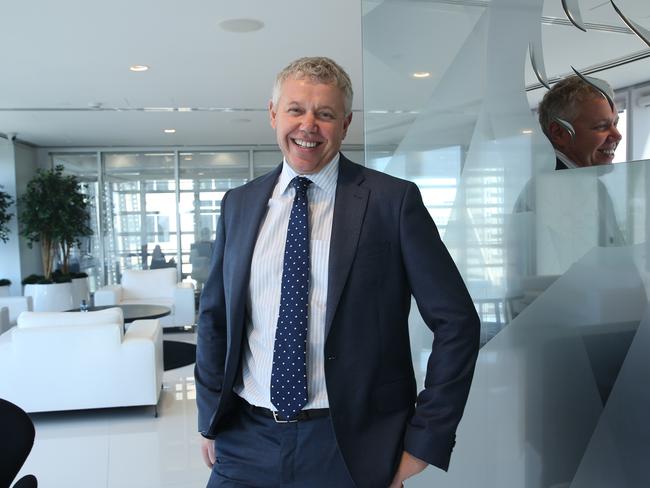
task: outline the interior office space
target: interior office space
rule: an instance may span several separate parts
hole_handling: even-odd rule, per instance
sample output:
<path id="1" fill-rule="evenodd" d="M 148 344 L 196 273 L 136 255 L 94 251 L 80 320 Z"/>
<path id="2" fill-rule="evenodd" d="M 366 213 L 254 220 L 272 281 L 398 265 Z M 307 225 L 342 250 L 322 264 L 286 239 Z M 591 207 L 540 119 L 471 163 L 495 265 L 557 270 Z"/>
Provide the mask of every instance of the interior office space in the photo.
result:
<path id="1" fill-rule="evenodd" d="M 295 57 L 322 54 L 334 58 L 350 72 L 355 90 L 353 122 L 343 150 L 350 159 L 415 182 L 469 288 L 482 320 L 482 346 L 474 382 L 448 474 L 429 468 L 408 486 L 565 488 L 646 486 L 650 481 L 646 464 L 650 435 L 642 418 L 650 405 L 646 351 L 648 346 L 646 239 L 650 148 L 650 47 L 633 32 L 609 1 L 509 0 L 409 0 L 309 2 L 309 19 L 297 14 L 295 2 L 286 1 L 242 6 L 202 2 L 180 7 L 172 3 L 121 2 L 99 7 L 68 0 L 55 6 L 42 3 L 37 18 L 26 5 L 8 5 L 0 38 L 15 48 L 5 52 L 0 107 L 0 184 L 18 196 L 37 169 L 62 164 L 67 172 L 79 176 L 93 203 L 93 235 L 74 258 L 89 274 L 92 288 L 119 282 L 123 270 L 150 268 L 156 245 L 181 280 L 202 286 L 201 243 L 213 239 L 222 193 L 271 169 L 281 159 L 266 114 L 274 74 Z M 45 486 L 203 486 L 208 475 L 198 455 L 192 367 L 166 371 L 158 419 L 136 408 L 34 415 L 38 439 L 23 472 L 35 473 Z M 533 113 L 545 90 L 539 77 L 553 83 L 573 70 L 607 80 L 614 87 L 623 137 L 612 167 L 553 172 L 555 156 Z M 12 279 L 12 294 L 21 294 L 20 279 L 39 270 L 38 252 L 20 241 L 15 221 L 9 242 L 0 245 L 0 277 Z M 414 307 L 410 327 L 414 367 L 421 383 L 432 338 Z M 625 241 L 611 246 L 601 238 L 604 216 L 598 211 L 605 187 Z M 629 19 L 650 30 L 650 7 L 639 0 L 618 0 L 615 5 Z M 532 179 L 537 189 L 536 211 L 516 212 L 516 200 Z M 66 466 L 74 453 L 76 467 Z M 143 64 L 148 71 L 129 70 Z M 190 332 L 180 339 L 196 340 Z"/>

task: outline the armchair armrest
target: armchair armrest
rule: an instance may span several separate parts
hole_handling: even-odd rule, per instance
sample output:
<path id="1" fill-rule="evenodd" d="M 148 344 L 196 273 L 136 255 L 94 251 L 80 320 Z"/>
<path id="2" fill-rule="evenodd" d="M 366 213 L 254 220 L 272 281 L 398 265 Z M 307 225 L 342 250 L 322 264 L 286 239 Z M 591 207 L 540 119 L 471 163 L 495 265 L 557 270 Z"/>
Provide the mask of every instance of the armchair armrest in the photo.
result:
<path id="1" fill-rule="evenodd" d="M 159 339 L 162 341 L 161 329 L 160 324 L 158 319 L 148 319 L 146 320 L 136 320 L 129 325 L 124 337 L 124 342 L 131 341 L 137 342 L 139 340 L 150 340 L 155 342 Z"/>
<path id="2" fill-rule="evenodd" d="M 115 305 L 119 304 L 122 300 L 122 287 L 119 285 L 108 285 L 110 286 L 103 287 L 97 290 L 94 294 L 94 306 Z"/>
<path id="3" fill-rule="evenodd" d="M 123 350 L 125 363 L 136 364 L 140 364 L 141 368 L 152 366 L 151 370 L 154 376 L 155 391 L 154 393 L 157 399 L 162 386 L 162 380 L 164 368 L 163 361 L 163 347 L 162 330 L 159 319 L 152 319 L 148 320 L 137 320 L 130 324 L 123 340 Z"/>
<path id="4" fill-rule="evenodd" d="M 174 290 L 174 321 L 176 325 L 191 325 L 195 323 L 195 306 L 194 287 L 192 283 L 177 283 L 177 284 Z"/>

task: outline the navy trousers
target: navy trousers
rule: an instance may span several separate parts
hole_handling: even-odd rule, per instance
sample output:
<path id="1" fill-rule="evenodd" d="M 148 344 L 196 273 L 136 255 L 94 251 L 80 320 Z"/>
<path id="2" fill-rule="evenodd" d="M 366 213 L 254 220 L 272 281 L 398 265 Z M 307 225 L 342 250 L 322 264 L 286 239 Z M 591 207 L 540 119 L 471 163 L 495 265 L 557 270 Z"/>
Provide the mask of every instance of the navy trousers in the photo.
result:
<path id="1" fill-rule="evenodd" d="M 242 406 L 224 430 L 220 431 L 215 441 L 216 461 L 206 488 L 354 488 L 355 484 L 351 479 L 337 446 L 330 418 L 326 417 L 292 423 L 278 424 L 272 419 L 250 411 L 246 406 Z"/>

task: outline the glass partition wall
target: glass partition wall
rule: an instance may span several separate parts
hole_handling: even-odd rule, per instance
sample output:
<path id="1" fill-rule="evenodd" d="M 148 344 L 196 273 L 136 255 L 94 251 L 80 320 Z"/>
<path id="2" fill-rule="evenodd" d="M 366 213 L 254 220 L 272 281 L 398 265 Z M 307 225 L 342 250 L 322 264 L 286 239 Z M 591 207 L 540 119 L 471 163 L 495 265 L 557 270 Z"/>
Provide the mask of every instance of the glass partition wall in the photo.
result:
<path id="1" fill-rule="evenodd" d="M 221 200 L 225 192 L 275 168 L 282 161 L 282 154 L 274 147 L 255 147 L 251 148 L 210 148 L 198 150 L 155 149 L 139 151 L 80 151 L 50 152 L 52 164 L 62 164 L 67 174 L 75 174 L 80 180 L 92 203 L 91 226 L 94 232 L 93 236 L 83 241 L 81 248 L 74 251 L 72 264 L 90 275 L 91 291 L 105 284 L 119 283 L 124 269 L 153 269 L 161 267 L 177 268 L 179 280 L 191 280 L 199 292 L 207 276 L 213 242 L 220 213 Z M 364 151 L 357 146 L 346 146 L 343 150 L 352 160 L 363 161 Z"/>

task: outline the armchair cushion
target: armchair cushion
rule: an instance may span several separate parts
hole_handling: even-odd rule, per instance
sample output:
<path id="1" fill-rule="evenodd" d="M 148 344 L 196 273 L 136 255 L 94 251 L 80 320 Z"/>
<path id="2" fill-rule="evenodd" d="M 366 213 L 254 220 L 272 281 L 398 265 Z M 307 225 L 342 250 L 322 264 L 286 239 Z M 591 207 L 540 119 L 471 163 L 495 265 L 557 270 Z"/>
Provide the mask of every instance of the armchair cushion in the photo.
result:
<path id="1" fill-rule="evenodd" d="M 175 268 L 162 268 L 153 270 L 127 270 L 123 273 L 121 282 L 123 298 L 124 300 L 143 299 L 159 297 L 164 297 L 173 299 L 175 286 L 177 281 L 177 273 Z"/>
<path id="2" fill-rule="evenodd" d="M 111 285 L 100 288 L 94 294 L 94 305 L 98 306 L 111 305 L 116 305 L 122 302 L 122 287 L 119 285 Z"/>

